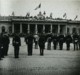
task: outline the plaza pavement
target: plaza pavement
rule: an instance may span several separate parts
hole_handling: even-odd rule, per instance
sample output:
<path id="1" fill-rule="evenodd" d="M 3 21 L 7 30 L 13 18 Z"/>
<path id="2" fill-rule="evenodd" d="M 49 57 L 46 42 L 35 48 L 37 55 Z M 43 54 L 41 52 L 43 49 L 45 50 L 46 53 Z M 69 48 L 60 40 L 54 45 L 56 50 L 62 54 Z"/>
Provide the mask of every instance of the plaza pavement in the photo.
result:
<path id="1" fill-rule="evenodd" d="M 15 59 L 14 56 L 14 49 L 12 45 L 12 39 L 11 37 L 10 42 L 8 56 L 4 58 L 4 59 L 0 61 L 0 75 L 80 75 L 80 51 L 78 50 L 79 51 L 74 51 L 73 48 L 73 44 L 71 44 L 71 50 L 69 51 L 66 50 L 66 46 L 64 43 L 64 46 L 63 50 L 53 50 L 53 45 L 51 49 L 52 50 L 47 50 L 47 42 L 46 45 L 44 52 L 44 56 L 40 56 L 39 49 L 34 49 L 34 45 L 33 48 L 33 54 L 32 56 L 28 56 L 27 53 L 27 47 L 25 43 L 23 37 L 21 40 L 20 54 L 18 59 Z"/>

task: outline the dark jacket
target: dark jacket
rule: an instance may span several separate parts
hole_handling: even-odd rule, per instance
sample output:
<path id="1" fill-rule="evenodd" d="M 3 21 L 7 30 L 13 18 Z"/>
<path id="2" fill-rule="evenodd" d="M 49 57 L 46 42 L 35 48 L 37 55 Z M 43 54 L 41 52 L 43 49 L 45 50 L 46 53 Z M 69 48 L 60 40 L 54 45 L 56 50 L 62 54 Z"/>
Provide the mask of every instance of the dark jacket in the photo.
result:
<path id="1" fill-rule="evenodd" d="M 34 38 L 32 35 L 28 35 L 25 39 L 26 44 L 33 44 Z"/>
<path id="2" fill-rule="evenodd" d="M 65 42 L 68 44 L 70 44 L 72 42 L 72 38 L 71 35 L 67 35 L 65 38 Z"/>
<path id="3" fill-rule="evenodd" d="M 14 36 L 12 42 L 13 46 L 21 46 L 21 41 L 19 36 Z"/>
<path id="4" fill-rule="evenodd" d="M 44 49 L 45 47 L 45 37 L 44 36 L 40 36 L 39 41 L 39 47 Z"/>

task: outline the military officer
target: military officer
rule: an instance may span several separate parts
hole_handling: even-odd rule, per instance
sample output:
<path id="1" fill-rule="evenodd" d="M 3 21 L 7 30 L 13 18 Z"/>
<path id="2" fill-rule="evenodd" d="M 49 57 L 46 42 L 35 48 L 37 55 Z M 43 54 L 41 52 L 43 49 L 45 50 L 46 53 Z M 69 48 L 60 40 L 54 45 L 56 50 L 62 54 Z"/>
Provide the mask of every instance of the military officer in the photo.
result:
<path id="1" fill-rule="evenodd" d="M 25 41 L 27 45 L 28 55 L 32 55 L 33 46 L 34 38 L 32 34 L 28 34 L 28 35 L 25 39 Z"/>
<path id="2" fill-rule="evenodd" d="M 10 41 L 7 33 L 4 33 L 4 55 L 7 56 L 8 54 L 8 50 Z"/>
<path id="3" fill-rule="evenodd" d="M 44 34 L 41 34 L 39 40 L 39 42 L 40 54 L 42 57 L 44 55 L 45 43 L 45 38 Z"/>
<path id="4" fill-rule="evenodd" d="M 74 33 L 73 36 L 73 38 L 74 50 L 78 50 L 78 37 L 79 37 L 77 33 Z"/>
<path id="5" fill-rule="evenodd" d="M 1 42 L 1 49 L 0 47 L 1 51 L 1 58 L 4 58 L 4 42 L 5 44 L 4 39 L 3 33 L 1 33 L 1 39 L 0 37 L 1 41 L 0 44 Z"/>
<path id="6" fill-rule="evenodd" d="M 2 60 L 2 52 L 3 48 L 2 39 L 2 35 L 0 33 L 0 60 Z"/>
<path id="7" fill-rule="evenodd" d="M 80 35 L 79 33 L 78 40 L 78 45 L 80 51 Z"/>
<path id="8" fill-rule="evenodd" d="M 56 50 L 58 42 L 58 38 L 56 33 L 55 33 L 52 38 L 53 43 L 54 47 L 54 50 Z"/>
<path id="9" fill-rule="evenodd" d="M 13 38 L 12 43 L 14 47 L 14 54 L 15 58 L 19 58 L 19 49 L 21 45 L 21 40 L 19 36 L 17 35 L 19 34 L 15 34 Z"/>
<path id="10" fill-rule="evenodd" d="M 65 37 L 65 39 L 67 50 L 70 50 L 70 43 L 72 42 L 72 38 L 70 34 L 67 34 Z"/>
<path id="11" fill-rule="evenodd" d="M 63 48 L 64 39 L 64 35 L 62 34 L 61 34 L 58 36 L 59 48 L 61 51 Z"/>

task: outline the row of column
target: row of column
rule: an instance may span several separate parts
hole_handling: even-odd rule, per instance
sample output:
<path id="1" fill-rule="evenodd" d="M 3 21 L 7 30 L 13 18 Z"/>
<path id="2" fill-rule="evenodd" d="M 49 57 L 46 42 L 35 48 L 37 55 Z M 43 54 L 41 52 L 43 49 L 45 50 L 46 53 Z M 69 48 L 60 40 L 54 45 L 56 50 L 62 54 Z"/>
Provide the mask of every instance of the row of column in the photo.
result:
<path id="1" fill-rule="evenodd" d="M 37 26 L 39 25 L 35 24 L 35 32 L 37 35 L 38 31 L 38 27 Z M 52 23 L 50 26 L 50 33 L 52 33 L 53 29 Z M 14 33 L 14 23 L 12 23 L 12 33 Z M 20 23 L 20 33 L 22 33 L 22 23 Z M 30 24 L 28 24 L 28 33 L 30 33 Z M 60 33 L 60 24 L 58 24 L 58 33 Z M 45 33 L 45 25 L 43 25 L 43 33 Z"/>

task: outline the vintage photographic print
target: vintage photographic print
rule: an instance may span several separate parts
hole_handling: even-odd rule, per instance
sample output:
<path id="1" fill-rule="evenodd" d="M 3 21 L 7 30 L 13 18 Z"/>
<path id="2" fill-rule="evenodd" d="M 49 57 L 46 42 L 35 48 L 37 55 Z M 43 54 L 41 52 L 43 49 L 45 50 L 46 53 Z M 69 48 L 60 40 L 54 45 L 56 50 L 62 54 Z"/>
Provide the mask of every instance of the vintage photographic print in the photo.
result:
<path id="1" fill-rule="evenodd" d="M 0 0 L 0 75 L 80 75 L 80 0 Z"/>

